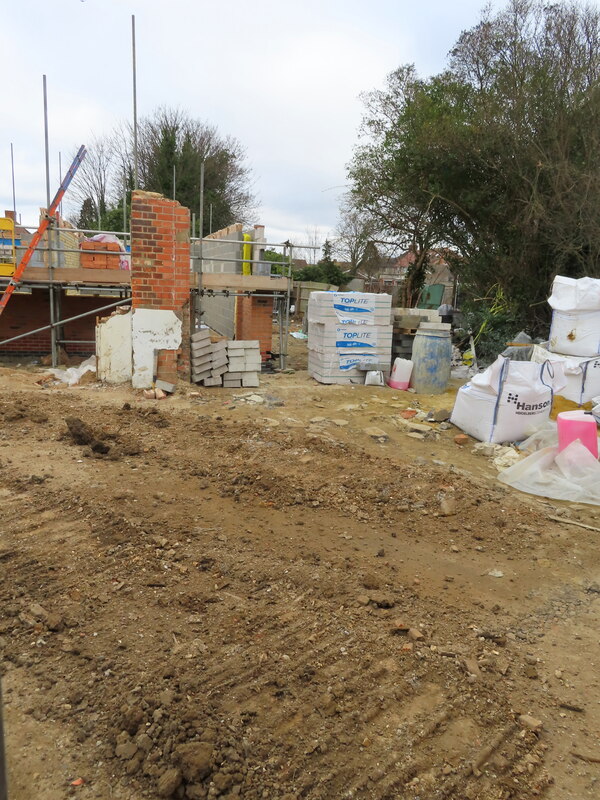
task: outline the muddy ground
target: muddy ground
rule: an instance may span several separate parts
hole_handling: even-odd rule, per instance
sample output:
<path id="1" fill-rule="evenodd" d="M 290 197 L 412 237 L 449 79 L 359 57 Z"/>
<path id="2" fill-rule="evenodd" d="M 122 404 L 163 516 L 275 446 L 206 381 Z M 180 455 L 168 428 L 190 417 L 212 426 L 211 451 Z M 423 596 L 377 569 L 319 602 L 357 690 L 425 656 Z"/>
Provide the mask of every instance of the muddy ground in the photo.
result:
<path id="1" fill-rule="evenodd" d="M 80 798 L 225 798 L 272 799 L 381 798 L 481 800 L 599 797 L 600 791 L 600 578 L 598 532 L 570 524 L 575 521 L 600 528 L 600 509 L 539 500 L 502 487 L 491 462 L 454 442 L 457 430 L 434 422 L 426 439 L 413 438 L 400 420 L 404 408 L 451 408 L 452 394 L 434 398 L 362 386 L 324 387 L 301 371 L 264 377 L 259 390 L 197 389 L 184 385 L 167 401 L 149 401 L 124 386 L 39 387 L 37 368 L 0 368 L 2 532 L 0 538 L 0 651 L 12 800 Z M 304 344 L 294 342 L 295 366 L 302 366 Z"/>

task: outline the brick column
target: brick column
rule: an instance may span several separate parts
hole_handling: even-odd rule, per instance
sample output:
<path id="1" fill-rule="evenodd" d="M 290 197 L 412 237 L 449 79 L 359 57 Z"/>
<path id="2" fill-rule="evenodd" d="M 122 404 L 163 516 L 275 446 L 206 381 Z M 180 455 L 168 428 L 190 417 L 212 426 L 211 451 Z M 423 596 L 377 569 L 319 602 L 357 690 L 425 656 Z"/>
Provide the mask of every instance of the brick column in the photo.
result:
<path id="1" fill-rule="evenodd" d="M 236 340 L 259 340 L 262 360 L 266 360 L 266 352 L 272 349 L 272 327 L 273 299 L 269 297 L 261 297 L 258 293 L 249 297 L 238 297 L 236 308 Z"/>
<path id="2" fill-rule="evenodd" d="M 173 311 L 182 320 L 182 342 L 179 350 L 159 350 L 158 355 L 158 378 L 174 383 L 178 376 L 189 380 L 190 285 L 190 244 L 189 240 L 190 220 L 189 210 L 174 201 L 152 192 L 135 191 L 132 195 L 131 220 L 131 284 L 133 309 L 157 309 Z"/>

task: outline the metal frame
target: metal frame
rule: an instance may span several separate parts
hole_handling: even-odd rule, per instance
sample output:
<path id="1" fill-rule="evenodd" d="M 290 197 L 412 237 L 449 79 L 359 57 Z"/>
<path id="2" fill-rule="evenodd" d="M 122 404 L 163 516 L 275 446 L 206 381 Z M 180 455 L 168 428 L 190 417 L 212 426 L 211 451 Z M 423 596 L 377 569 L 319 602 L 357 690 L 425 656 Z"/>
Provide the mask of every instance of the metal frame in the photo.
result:
<path id="1" fill-rule="evenodd" d="M 202 317 L 200 302 L 200 297 L 221 296 L 249 296 L 273 297 L 278 324 L 279 354 L 279 361 L 280 369 L 285 369 L 287 361 L 287 344 L 289 337 L 289 311 L 291 300 L 293 279 L 292 274 L 294 246 L 300 249 L 320 250 L 320 247 L 312 245 L 294 245 L 290 242 L 282 243 L 257 242 L 251 241 L 250 244 L 264 248 L 283 248 L 283 256 L 287 257 L 287 261 L 277 262 L 258 260 L 252 260 L 252 264 L 264 264 L 272 267 L 275 262 L 288 270 L 283 274 L 287 279 L 287 289 L 283 292 L 275 292 L 271 294 L 259 290 L 255 291 L 249 290 L 236 293 L 228 290 L 211 291 L 202 289 L 202 266 L 205 261 L 215 261 L 227 263 L 242 263 L 242 257 L 236 258 L 204 257 L 203 252 L 203 243 L 218 244 L 234 244 L 241 247 L 244 243 L 242 239 L 217 239 L 209 237 L 190 237 L 190 245 L 197 242 L 199 254 L 192 256 L 192 262 L 199 262 L 199 268 L 194 270 L 198 276 L 198 288 L 194 290 L 198 299 L 196 317 L 199 325 Z M 200 224 L 202 227 L 202 213 Z"/>
<path id="2" fill-rule="evenodd" d="M 26 290 L 45 289 L 50 291 L 51 315 L 50 324 L 11 338 L 0 341 L 0 347 L 14 341 L 50 329 L 53 361 L 58 363 L 58 346 L 64 344 L 93 344 L 92 340 L 67 340 L 61 334 L 60 329 L 68 323 L 130 302 L 131 288 L 122 284 L 91 284 L 79 282 L 70 283 L 53 280 L 54 253 L 71 253 L 82 254 L 79 248 L 61 247 L 57 234 L 63 233 L 82 234 L 107 234 L 124 238 L 124 244 L 131 243 L 131 233 L 126 231 L 105 231 L 94 229 L 81 229 L 73 227 L 55 227 L 53 218 L 48 233 L 48 247 L 36 247 L 36 252 L 48 254 L 48 272 L 50 277 L 48 281 L 21 281 L 18 286 Z M 202 264 L 206 261 L 219 261 L 231 263 L 240 263 L 242 259 L 207 257 L 203 255 L 203 243 L 234 244 L 241 246 L 243 242 L 237 239 L 217 239 L 209 237 L 190 237 L 190 245 L 197 244 L 199 253 L 191 256 L 192 265 L 198 261 L 201 269 L 197 269 L 198 285 L 190 290 L 197 303 L 196 320 L 199 325 L 201 317 L 200 298 L 216 296 L 250 297 L 254 295 L 273 298 L 278 327 L 279 347 L 279 364 L 281 369 L 285 369 L 287 358 L 287 345 L 289 330 L 289 311 L 292 295 L 293 250 L 320 250 L 317 246 L 311 245 L 269 242 L 250 242 L 262 248 L 283 249 L 283 255 L 288 261 L 276 262 L 253 259 L 252 264 L 267 265 L 272 267 L 274 263 L 280 263 L 284 277 L 288 278 L 286 291 L 267 292 L 260 290 L 220 290 L 204 289 L 202 285 Z M 83 290 L 83 295 L 122 295 L 118 301 L 66 319 L 60 319 L 61 290 Z M 116 256 L 122 255 L 124 251 L 95 250 L 92 253 Z M 22 224 L 21 228 L 34 229 L 38 226 Z M 10 282 L 10 278 L 0 279 L 0 285 Z M 27 245 L 18 245 L 19 250 L 27 250 Z M 130 256 L 130 251 L 124 252 Z"/>

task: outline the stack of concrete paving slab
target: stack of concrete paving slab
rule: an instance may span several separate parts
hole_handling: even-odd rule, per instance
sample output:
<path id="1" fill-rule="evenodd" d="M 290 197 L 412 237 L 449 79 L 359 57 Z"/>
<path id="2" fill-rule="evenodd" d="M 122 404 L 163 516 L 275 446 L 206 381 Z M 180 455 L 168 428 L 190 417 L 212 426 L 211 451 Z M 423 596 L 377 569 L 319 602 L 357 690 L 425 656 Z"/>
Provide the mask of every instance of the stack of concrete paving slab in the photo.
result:
<path id="1" fill-rule="evenodd" d="M 370 370 L 390 370 L 393 328 L 391 322 L 391 295 L 354 292 L 311 292 L 308 306 L 308 371 L 317 381 L 327 384 L 364 383 L 366 371 Z"/>
<path id="2" fill-rule="evenodd" d="M 441 318 L 437 312 L 431 310 L 412 308 L 397 308 L 392 311 L 393 334 L 392 351 L 392 358 L 398 357 L 410 360 L 412 355 L 412 349 L 416 332 L 421 322 L 432 322 L 441 323 Z"/>
<path id="3" fill-rule="evenodd" d="M 203 328 L 191 335 L 191 374 L 193 383 L 201 383 L 205 386 L 221 386 L 223 382 L 222 376 L 227 370 L 227 344 L 225 340 L 213 343 L 210 336 L 210 331 L 207 327 Z"/>
<path id="4" fill-rule="evenodd" d="M 260 341 L 228 341 L 227 346 L 228 366 L 226 371 L 223 375 L 223 386 L 227 388 L 255 388 L 259 386 L 259 375 L 261 367 Z"/>

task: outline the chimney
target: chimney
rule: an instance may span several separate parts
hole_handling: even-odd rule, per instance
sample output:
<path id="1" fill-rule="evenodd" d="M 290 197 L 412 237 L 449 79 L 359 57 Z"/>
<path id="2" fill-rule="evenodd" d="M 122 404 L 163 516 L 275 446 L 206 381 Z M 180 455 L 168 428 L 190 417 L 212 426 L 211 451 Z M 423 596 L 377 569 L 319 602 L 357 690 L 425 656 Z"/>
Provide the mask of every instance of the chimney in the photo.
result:
<path id="1" fill-rule="evenodd" d="M 8 218 L 12 219 L 15 224 L 16 222 L 15 214 L 14 210 L 5 210 L 4 215 L 7 219 Z"/>

